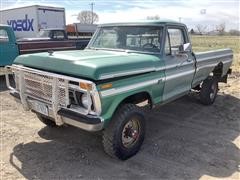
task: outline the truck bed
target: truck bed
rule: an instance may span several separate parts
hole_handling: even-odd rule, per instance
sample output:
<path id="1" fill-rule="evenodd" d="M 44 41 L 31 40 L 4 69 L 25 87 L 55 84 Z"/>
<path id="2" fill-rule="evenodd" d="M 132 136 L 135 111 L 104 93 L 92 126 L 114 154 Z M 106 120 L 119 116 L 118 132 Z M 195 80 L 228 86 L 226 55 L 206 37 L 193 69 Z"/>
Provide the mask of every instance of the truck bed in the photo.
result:
<path id="1" fill-rule="evenodd" d="M 211 73 L 214 69 L 215 67 L 220 64 L 222 65 L 222 75 L 228 74 L 227 73 L 227 72 L 232 63 L 233 55 L 233 51 L 230 49 L 221 49 L 217 50 L 202 52 L 195 53 L 196 61 L 196 73 L 195 75 L 193 84 L 195 85 L 199 84 L 202 80 L 206 79 L 210 72 Z"/>

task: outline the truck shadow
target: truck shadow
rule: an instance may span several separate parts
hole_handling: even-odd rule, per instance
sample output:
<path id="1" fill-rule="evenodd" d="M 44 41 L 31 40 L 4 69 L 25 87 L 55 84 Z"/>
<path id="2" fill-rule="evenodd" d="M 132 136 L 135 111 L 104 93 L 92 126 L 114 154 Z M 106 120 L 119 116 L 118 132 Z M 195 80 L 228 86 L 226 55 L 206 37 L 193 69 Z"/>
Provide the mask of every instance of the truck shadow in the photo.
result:
<path id="1" fill-rule="evenodd" d="M 146 139 L 140 151 L 137 155 L 126 161 L 121 161 L 110 158 L 104 153 L 101 141 L 101 133 L 92 134 L 72 127 L 66 127 L 52 129 L 45 127 L 38 132 L 39 136 L 44 139 L 39 142 L 32 142 L 15 146 L 10 157 L 10 162 L 26 179 L 123 179 L 198 179 L 204 175 L 216 177 L 229 177 L 234 173 L 239 171 L 238 167 L 240 160 L 240 151 L 234 143 L 239 136 L 240 104 L 240 99 L 227 95 L 219 95 L 214 105 L 210 106 L 204 106 L 198 103 L 193 94 L 182 98 L 174 102 L 147 112 L 148 121 L 147 126 Z M 20 160 L 21 166 L 16 163 Z"/>

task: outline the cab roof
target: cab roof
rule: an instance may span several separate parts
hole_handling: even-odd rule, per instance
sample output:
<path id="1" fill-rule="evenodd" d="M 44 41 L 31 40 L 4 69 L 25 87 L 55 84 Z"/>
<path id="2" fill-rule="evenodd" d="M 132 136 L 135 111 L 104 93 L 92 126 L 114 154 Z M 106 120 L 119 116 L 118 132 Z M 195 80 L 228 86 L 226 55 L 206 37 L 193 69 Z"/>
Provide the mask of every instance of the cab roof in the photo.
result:
<path id="1" fill-rule="evenodd" d="M 178 25 L 185 26 L 185 24 L 175 21 L 166 19 L 161 19 L 163 20 L 144 20 L 129 22 L 123 22 L 113 23 L 109 23 L 101 24 L 100 27 L 107 26 L 123 26 L 127 25 L 131 26 L 138 25 L 154 25 L 152 26 L 157 25 Z"/>

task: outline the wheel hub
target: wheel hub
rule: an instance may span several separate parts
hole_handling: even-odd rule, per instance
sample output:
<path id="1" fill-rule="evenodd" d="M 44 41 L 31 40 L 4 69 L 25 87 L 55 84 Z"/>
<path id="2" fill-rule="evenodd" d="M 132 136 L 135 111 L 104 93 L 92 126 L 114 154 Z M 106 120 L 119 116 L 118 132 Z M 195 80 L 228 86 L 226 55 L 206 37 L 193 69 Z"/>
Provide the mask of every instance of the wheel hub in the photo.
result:
<path id="1" fill-rule="evenodd" d="M 139 121 L 137 119 L 133 119 L 126 123 L 126 124 L 123 129 L 122 134 L 122 143 L 124 147 L 128 148 L 134 145 L 138 140 L 139 139 L 140 127 Z"/>

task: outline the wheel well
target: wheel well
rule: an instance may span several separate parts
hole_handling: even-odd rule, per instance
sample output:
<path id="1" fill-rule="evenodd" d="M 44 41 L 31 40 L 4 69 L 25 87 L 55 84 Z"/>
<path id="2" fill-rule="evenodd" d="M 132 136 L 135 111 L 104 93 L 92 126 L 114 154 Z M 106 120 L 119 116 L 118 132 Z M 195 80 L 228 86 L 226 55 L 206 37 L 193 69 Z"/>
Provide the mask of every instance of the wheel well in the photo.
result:
<path id="1" fill-rule="evenodd" d="M 120 104 L 120 105 L 123 104 L 129 103 L 134 104 L 140 106 L 145 106 L 150 105 L 151 108 L 152 106 L 152 101 L 151 97 L 148 92 L 142 92 L 126 97 Z M 142 104 L 139 103 L 144 103 Z"/>
<path id="2" fill-rule="evenodd" d="M 223 69 L 223 64 L 221 61 L 214 69 L 212 73 L 214 74 L 212 75 L 220 79 L 222 77 Z"/>

